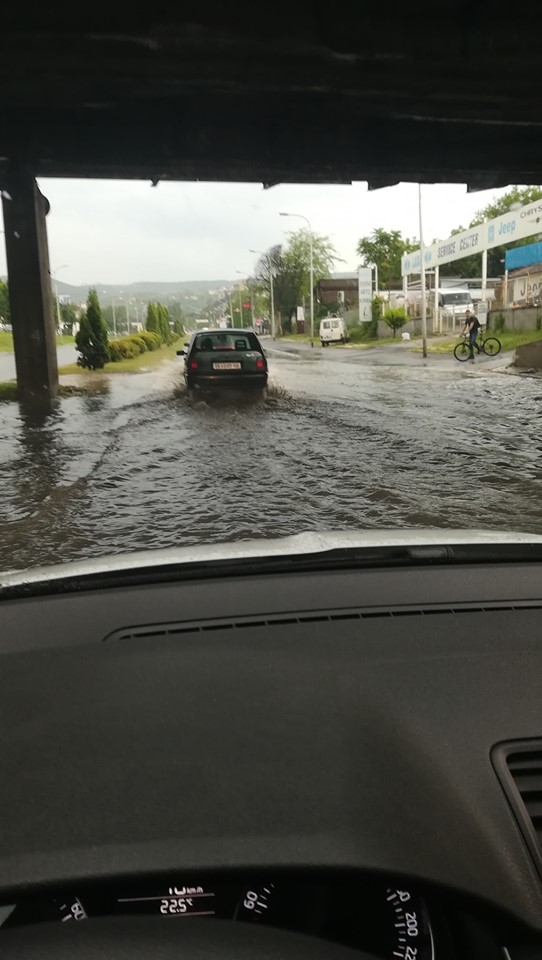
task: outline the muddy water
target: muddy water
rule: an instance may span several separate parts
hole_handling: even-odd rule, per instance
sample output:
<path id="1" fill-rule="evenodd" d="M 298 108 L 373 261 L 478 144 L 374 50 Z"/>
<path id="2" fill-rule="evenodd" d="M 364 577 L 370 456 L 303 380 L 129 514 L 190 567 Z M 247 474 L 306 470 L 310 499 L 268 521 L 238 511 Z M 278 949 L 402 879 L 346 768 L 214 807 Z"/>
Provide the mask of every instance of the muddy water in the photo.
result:
<path id="1" fill-rule="evenodd" d="M 340 359 L 276 354 L 271 361 L 272 385 L 267 400 L 255 404 L 239 398 L 208 403 L 190 403 L 181 385 L 181 368 L 175 361 L 147 374 L 105 377 L 101 394 L 63 399 L 47 414 L 25 411 L 14 404 L 0 404 L 0 568 L 7 569 L 142 549 L 284 535 L 308 530 L 419 526 L 515 529 L 542 533 L 542 381 L 495 374 L 374 364 L 367 357 Z"/>

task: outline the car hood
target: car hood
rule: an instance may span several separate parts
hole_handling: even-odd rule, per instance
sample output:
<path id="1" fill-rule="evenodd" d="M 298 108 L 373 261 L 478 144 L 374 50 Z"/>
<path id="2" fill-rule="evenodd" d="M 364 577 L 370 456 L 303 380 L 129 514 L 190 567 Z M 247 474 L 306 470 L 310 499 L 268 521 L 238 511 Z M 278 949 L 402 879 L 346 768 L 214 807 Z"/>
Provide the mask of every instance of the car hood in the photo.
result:
<path id="1" fill-rule="evenodd" d="M 542 535 L 521 532 L 459 529 L 439 530 L 435 529 L 407 528 L 399 530 L 378 530 L 335 532 L 306 532 L 284 538 L 252 540 L 135 552 L 117 555 L 0 573 L 0 589 L 43 583 L 100 576 L 101 580 L 110 575 L 134 572 L 152 571 L 218 564 L 233 564 L 246 561 L 305 558 L 325 559 L 323 555 L 340 552 L 345 555 L 389 549 L 420 550 L 427 548 L 427 559 L 435 558 L 444 559 L 447 547 L 451 559 L 454 547 L 497 547 L 505 559 L 508 548 L 515 548 L 514 559 L 521 559 L 521 551 L 531 545 L 540 547 L 542 557 Z"/>

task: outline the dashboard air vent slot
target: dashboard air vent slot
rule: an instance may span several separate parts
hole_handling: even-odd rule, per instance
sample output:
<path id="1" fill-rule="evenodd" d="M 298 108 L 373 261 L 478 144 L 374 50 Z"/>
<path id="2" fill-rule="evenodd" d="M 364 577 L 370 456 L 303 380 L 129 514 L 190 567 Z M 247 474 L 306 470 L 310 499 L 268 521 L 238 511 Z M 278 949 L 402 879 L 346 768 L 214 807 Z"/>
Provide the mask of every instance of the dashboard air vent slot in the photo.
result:
<path id="1" fill-rule="evenodd" d="M 498 745 L 493 752 L 493 762 L 517 821 L 536 863 L 542 878 L 542 740 L 530 740 Z"/>
<path id="2" fill-rule="evenodd" d="M 258 627 L 271 628 L 319 623 L 330 623 L 344 621 L 359 621 L 408 617 L 428 617 L 436 615 L 481 614 L 487 615 L 511 611 L 515 612 L 522 611 L 542 610 L 542 603 L 538 601 L 522 601 L 512 604 L 505 601 L 500 603 L 492 602 L 486 606 L 478 603 L 446 605 L 390 607 L 372 607 L 315 611 L 303 611 L 281 614 L 261 614 L 257 616 L 237 616 L 184 621 L 159 624 L 144 624 L 117 630 L 107 636 L 105 641 L 164 637 L 168 636 L 210 632 L 220 630 L 239 630 Z"/>

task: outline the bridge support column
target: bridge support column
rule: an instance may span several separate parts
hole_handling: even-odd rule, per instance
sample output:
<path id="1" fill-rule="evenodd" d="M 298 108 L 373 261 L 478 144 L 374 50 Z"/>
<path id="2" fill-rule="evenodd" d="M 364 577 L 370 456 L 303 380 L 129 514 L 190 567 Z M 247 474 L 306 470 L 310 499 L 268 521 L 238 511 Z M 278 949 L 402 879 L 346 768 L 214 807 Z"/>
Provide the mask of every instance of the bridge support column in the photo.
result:
<path id="1" fill-rule="evenodd" d="M 28 172 L 17 172 L 4 181 L 3 208 L 11 316 L 13 332 L 18 393 L 21 400 L 50 399 L 55 396 L 58 386 L 58 372 L 47 235 L 45 218 L 49 210 L 49 203 L 41 193 L 33 175 Z"/>

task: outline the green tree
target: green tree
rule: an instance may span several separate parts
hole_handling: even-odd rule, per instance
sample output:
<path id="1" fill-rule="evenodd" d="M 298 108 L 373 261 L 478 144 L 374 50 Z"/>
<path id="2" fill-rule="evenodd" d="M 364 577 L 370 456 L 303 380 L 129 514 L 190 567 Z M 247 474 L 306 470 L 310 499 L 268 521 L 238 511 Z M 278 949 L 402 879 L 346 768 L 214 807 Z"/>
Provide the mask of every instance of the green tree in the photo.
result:
<path id="1" fill-rule="evenodd" d="M 180 318 L 175 318 L 174 323 L 174 331 L 177 336 L 182 337 L 185 333 L 182 321 Z"/>
<path id="2" fill-rule="evenodd" d="M 0 321 L 9 325 L 11 316 L 10 312 L 9 289 L 8 284 L 4 281 L 0 279 Z"/>
<path id="3" fill-rule="evenodd" d="M 401 259 L 404 254 L 417 249 L 417 243 L 407 238 L 403 238 L 399 230 L 387 231 L 382 228 L 376 228 L 369 236 L 361 237 L 355 250 L 362 260 L 362 265 L 367 266 L 375 264 L 378 269 L 380 287 L 390 289 L 392 285 L 400 285 L 402 280 L 401 269 Z"/>
<path id="4" fill-rule="evenodd" d="M 255 283 L 264 293 L 270 310 L 270 268 L 273 275 L 273 286 L 275 309 L 284 330 L 290 330 L 293 316 L 297 306 L 310 299 L 310 235 L 308 230 L 303 229 L 288 234 L 288 242 L 285 248 L 279 245 L 270 248 L 259 260 L 256 267 Z M 312 233 L 313 257 L 313 272 L 314 286 L 322 278 L 329 276 L 334 263 L 338 260 L 338 255 L 329 237 Z"/>
<path id="5" fill-rule="evenodd" d="M 109 358 L 107 327 L 102 318 L 99 300 L 95 289 L 89 289 L 86 311 L 80 322 L 80 328 L 76 336 L 76 347 L 80 355 L 77 361 L 78 365 L 91 370 L 102 369 Z"/>
<path id="6" fill-rule="evenodd" d="M 395 337 L 397 330 L 401 329 L 407 322 L 407 317 L 404 310 L 400 308 L 386 310 L 383 317 L 384 321 L 393 332 L 393 337 Z"/>
<path id="7" fill-rule="evenodd" d="M 158 330 L 159 335 L 164 343 L 168 341 L 170 336 L 169 315 L 167 307 L 157 302 L 156 307 Z"/>
<path id="8" fill-rule="evenodd" d="M 74 306 L 71 304 L 60 304 L 60 312 L 62 328 L 67 330 L 71 336 L 73 330 L 73 326 L 77 321 L 77 314 Z"/>
<path id="9" fill-rule="evenodd" d="M 155 304 L 152 302 L 148 302 L 145 326 L 146 331 L 159 334 L 160 333 L 159 329 L 157 309 Z"/>

